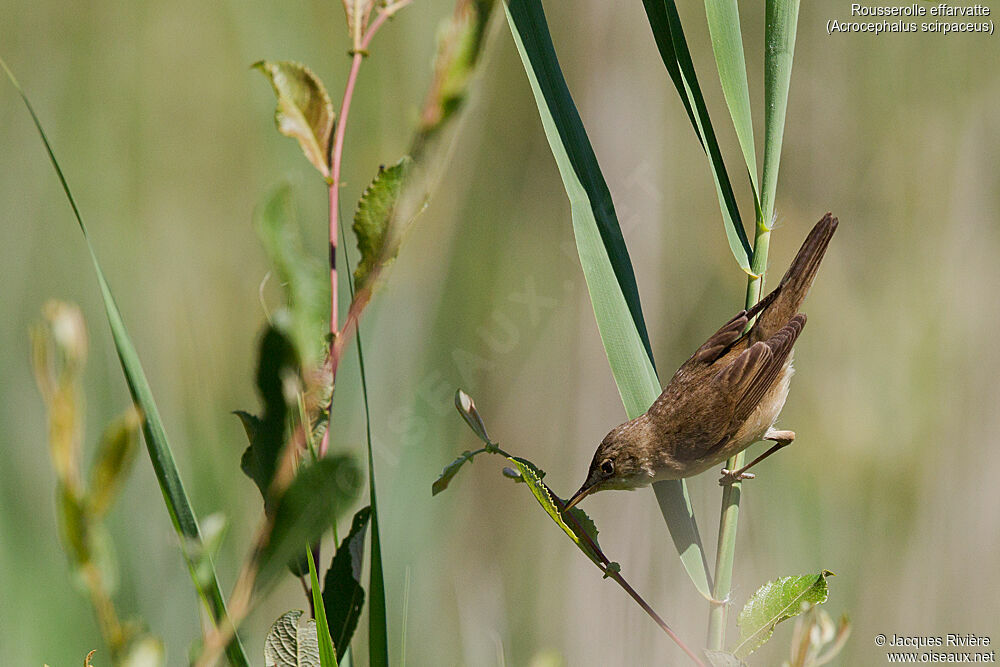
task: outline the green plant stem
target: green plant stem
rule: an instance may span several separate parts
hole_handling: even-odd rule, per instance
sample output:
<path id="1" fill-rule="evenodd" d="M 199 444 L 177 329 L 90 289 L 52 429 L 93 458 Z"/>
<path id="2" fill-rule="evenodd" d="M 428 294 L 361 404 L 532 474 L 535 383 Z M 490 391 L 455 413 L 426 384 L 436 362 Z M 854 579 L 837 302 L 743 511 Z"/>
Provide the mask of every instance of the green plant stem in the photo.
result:
<path id="1" fill-rule="evenodd" d="M 741 481 L 723 487 L 723 491 L 715 572 L 713 596 L 718 602 L 711 603 L 707 647 L 712 650 L 723 650 L 728 616 L 728 607 L 734 561 L 741 495 Z M 757 220 L 751 267 L 754 275 L 748 277 L 745 305 L 747 310 L 758 302 L 763 289 L 769 244 L 770 230 L 761 220 Z M 745 451 L 737 454 L 727 461 L 726 468 L 730 470 L 738 470 L 744 465 Z"/>

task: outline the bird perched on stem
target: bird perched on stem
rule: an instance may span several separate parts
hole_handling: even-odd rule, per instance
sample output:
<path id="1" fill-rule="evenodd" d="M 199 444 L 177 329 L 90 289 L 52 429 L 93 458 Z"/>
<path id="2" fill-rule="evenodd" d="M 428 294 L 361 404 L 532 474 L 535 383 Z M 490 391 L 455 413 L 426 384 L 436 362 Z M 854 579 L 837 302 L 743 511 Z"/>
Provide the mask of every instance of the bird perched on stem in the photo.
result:
<path id="1" fill-rule="evenodd" d="M 598 446 L 585 482 L 566 504 L 568 510 L 592 492 L 609 489 L 636 489 L 656 481 L 691 477 L 717 465 L 760 440 L 770 440 L 776 444 L 741 470 L 722 470 L 721 485 L 755 477 L 747 470 L 794 440 L 794 432 L 772 428 L 787 398 L 792 369 L 792 349 L 807 320 L 799 311 L 839 222 L 829 212 L 813 227 L 779 285 L 752 308 L 741 311 L 714 333 L 678 370 L 647 412 L 613 429 Z"/>

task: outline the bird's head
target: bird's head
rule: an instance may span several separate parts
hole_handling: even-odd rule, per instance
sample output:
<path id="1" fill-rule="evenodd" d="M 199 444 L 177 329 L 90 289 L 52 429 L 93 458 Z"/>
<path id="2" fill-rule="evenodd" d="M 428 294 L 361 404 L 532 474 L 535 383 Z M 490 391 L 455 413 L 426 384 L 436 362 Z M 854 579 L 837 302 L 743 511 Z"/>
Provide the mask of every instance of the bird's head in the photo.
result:
<path id="1" fill-rule="evenodd" d="M 642 439 L 639 432 L 643 425 L 634 420 L 617 427 L 610 432 L 599 445 L 590 465 L 586 480 L 580 488 L 565 505 L 566 511 L 574 506 L 590 493 L 607 489 L 632 490 L 651 484 L 654 474 L 647 457 L 643 455 Z"/>

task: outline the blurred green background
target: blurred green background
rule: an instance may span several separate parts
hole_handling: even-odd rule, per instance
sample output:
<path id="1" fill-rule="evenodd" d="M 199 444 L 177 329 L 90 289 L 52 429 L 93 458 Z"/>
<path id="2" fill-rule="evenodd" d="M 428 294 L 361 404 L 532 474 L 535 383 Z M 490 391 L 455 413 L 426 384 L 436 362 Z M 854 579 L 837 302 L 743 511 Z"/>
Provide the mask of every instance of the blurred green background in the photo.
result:
<path id="1" fill-rule="evenodd" d="M 734 585 L 737 606 L 768 578 L 828 568 L 836 572 L 827 609 L 851 614 L 855 631 L 839 665 L 882 664 L 874 634 L 997 633 L 1000 515 L 994 492 L 1000 475 L 997 344 L 1000 237 L 1000 75 L 996 38 L 959 35 L 826 36 L 824 22 L 850 11 L 845 3 L 802 3 L 770 260 L 779 275 L 812 224 L 831 209 L 842 223 L 806 308 L 811 323 L 797 347 L 797 377 L 780 425 L 797 431 L 796 445 L 766 463 L 744 493 Z M 411 234 L 365 321 L 393 660 L 402 661 L 401 632 L 405 614 L 409 664 L 521 665 L 559 655 L 568 664 L 674 664 L 681 654 L 624 594 L 600 575 L 553 526 L 526 492 L 500 477 L 498 462 L 484 459 L 463 472 L 445 494 L 432 500 L 429 487 L 443 466 L 474 441 L 450 404 L 458 385 L 475 397 L 495 439 L 546 469 L 551 487 L 564 495 L 579 485 L 597 441 L 625 417 L 599 340 L 573 245 L 567 203 L 506 25 L 495 25 L 486 60 L 438 192 Z M 248 66 L 260 58 L 301 60 L 313 67 L 339 101 L 348 67 L 341 3 L 294 0 L 283 3 L 5 0 L 0 23 L 0 51 L 31 96 L 61 160 L 143 360 L 197 512 L 224 512 L 232 523 L 218 566 L 229 591 L 261 508 L 256 488 L 237 470 L 245 439 L 232 409 L 257 407 L 253 386 L 255 343 L 263 318 L 257 289 L 269 268 L 249 223 L 254 203 L 284 177 L 296 184 L 299 211 L 317 258 L 325 254 L 325 188 L 292 141 L 275 133 L 270 86 Z M 101 642 L 89 605 L 73 588 L 57 534 L 44 411 L 28 365 L 28 329 L 49 297 L 80 302 L 92 333 L 86 384 L 89 447 L 128 401 L 84 245 L 21 101 L 7 83 L 0 85 L 0 426 L 0 652 L 8 665 L 74 665 Z M 547 3 L 553 39 L 614 197 L 636 271 L 657 363 L 664 377 L 743 303 L 744 281 L 726 245 L 710 172 L 657 54 L 641 3 Z M 449 2 L 418 0 L 380 33 L 364 66 L 347 134 L 345 199 L 354 201 L 377 168 L 404 153 L 428 82 L 437 24 L 452 11 Z M 121 612 L 140 615 L 167 642 L 169 665 L 183 664 L 199 629 L 196 600 L 145 453 L 108 523 L 119 552 Z M 703 643 L 708 611 L 680 566 L 650 491 L 596 495 L 583 505 L 602 529 L 601 544 L 668 623 L 693 644 Z M 713 63 L 701 6 L 682 8 L 691 48 L 745 206 L 748 196 Z M 335 412 L 335 449 L 362 452 L 364 435 L 355 364 L 342 368 Z M 267 626 L 280 612 L 305 605 L 299 584 L 291 579 L 246 622 L 246 646 L 258 658 Z M 748 3 L 743 16 L 758 137 L 762 137 L 762 7 Z M 720 492 L 714 472 L 690 483 L 708 553 L 714 553 Z M 757 662 L 775 664 L 787 649 L 791 627 L 782 627 Z"/>

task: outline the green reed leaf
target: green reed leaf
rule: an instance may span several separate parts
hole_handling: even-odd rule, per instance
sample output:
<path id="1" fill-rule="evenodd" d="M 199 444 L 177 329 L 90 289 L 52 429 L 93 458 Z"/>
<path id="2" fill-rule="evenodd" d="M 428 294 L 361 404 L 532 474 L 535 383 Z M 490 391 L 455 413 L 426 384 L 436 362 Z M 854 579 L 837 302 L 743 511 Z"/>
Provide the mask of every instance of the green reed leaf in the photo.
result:
<path id="1" fill-rule="evenodd" d="M 629 418 L 643 413 L 658 396 L 661 390 L 653 363 L 632 266 L 611 199 L 591 146 L 560 69 L 540 2 L 536 0 L 513 0 L 506 5 L 508 22 L 532 89 L 543 127 L 569 199 L 577 247 L 603 344 Z M 685 483 L 681 481 L 659 482 L 654 488 L 684 567 L 698 590 L 708 598 L 710 589 L 707 564 Z"/>

